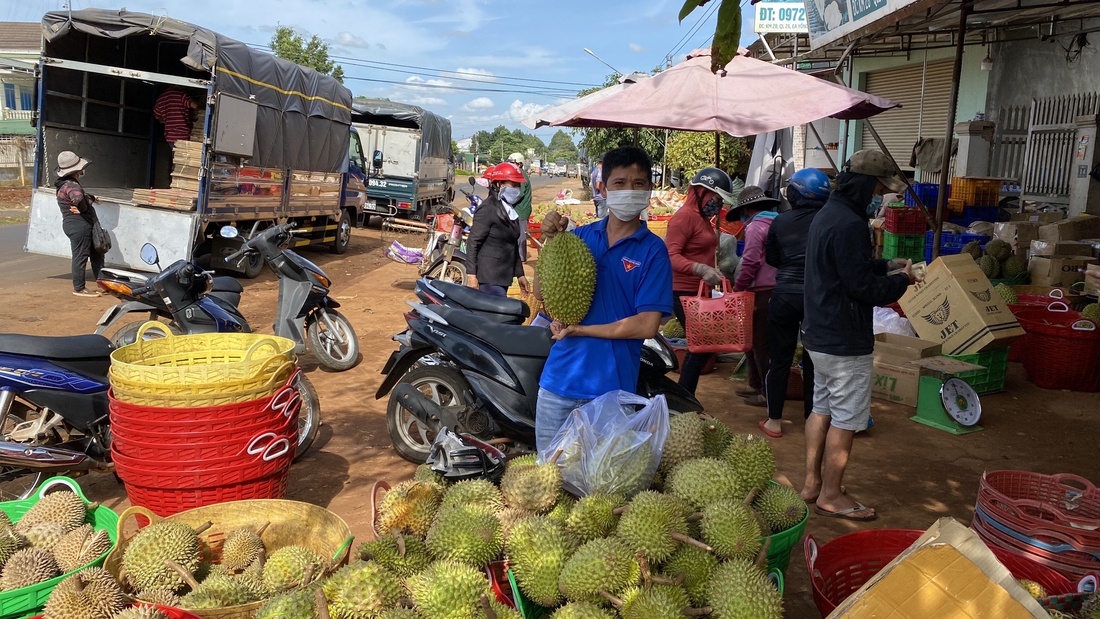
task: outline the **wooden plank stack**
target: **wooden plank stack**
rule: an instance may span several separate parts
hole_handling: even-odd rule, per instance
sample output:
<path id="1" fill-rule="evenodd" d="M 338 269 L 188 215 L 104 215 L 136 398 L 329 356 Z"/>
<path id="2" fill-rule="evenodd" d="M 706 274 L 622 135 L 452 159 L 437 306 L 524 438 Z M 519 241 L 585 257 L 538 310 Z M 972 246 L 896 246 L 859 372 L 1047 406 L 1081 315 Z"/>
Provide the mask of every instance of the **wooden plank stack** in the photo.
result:
<path id="1" fill-rule="evenodd" d="M 195 211 L 198 195 L 197 191 L 190 191 L 178 189 L 134 189 L 133 196 L 133 201 L 138 204 L 148 205 L 182 211 Z"/>
<path id="2" fill-rule="evenodd" d="M 192 111 L 194 120 L 192 129 L 189 140 L 193 142 L 202 142 L 204 138 L 205 120 L 206 116 L 204 107 L 202 108 Z"/>
<path id="3" fill-rule="evenodd" d="M 171 188 L 197 192 L 199 188 L 199 173 L 202 155 L 202 142 L 180 141 L 173 143 L 173 168 L 171 174 Z"/>

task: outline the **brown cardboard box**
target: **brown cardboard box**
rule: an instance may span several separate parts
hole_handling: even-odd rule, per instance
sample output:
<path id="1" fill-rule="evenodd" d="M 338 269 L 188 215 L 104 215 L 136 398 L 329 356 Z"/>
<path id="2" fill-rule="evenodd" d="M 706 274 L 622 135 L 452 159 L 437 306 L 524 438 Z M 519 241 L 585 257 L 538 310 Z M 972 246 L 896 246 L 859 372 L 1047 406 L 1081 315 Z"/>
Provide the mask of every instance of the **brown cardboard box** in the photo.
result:
<path id="1" fill-rule="evenodd" d="M 1031 241 L 1038 239 L 1038 229 L 1042 224 L 1038 222 L 1020 221 L 998 223 L 994 224 L 994 237 L 1009 243 L 1019 258 L 1027 260 Z"/>
<path id="2" fill-rule="evenodd" d="M 1093 257 L 1100 258 L 1100 239 L 1082 239 L 1080 242 L 1087 244 L 1091 246 L 1093 250 Z"/>
<path id="3" fill-rule="evenodd" d="M 941 257 L 931 263 L 922 283 L 910 287 L 900 301 L 900 305 L 921 339 L 942 343 L 942 354 L 953 355 L 971 354 L 985 350 L 1002 348 L 1024 333 L 1014 316 L 969 254 L 959 254 Z"/>
<path id="4" fill-rule="evenodd" d="M 1086 257 L 1052 257 L 1036 256 L 1031 259 L 1028 266 L 1029 274 L 1033 285 L 1044 286 L 1069 287 L 1076 283 L 1084 280 L 1084 271 L 1088 265 L 1097 263 L 1096 258 Z"/>
<path id="5" fill-rule="evenodd" d="M 1063 257 L 1076 256 L 1093 257 L 1094 253 L 1094 249 L 1090 244 L 1078 241 L 1063 241 L 1057 242 L 1038 240 L 1033 240 L 1030 244 L 1030 256 L 1054 256 Z"/>
<path id="6" fill-rule="evenodd" d="M 1056 212 L 1042 213 L 1027 212 L 1023 213 L 1013 213 L 1011 216 L 1011 222 L 1036 222 L 1044 224 L 1056 222 L 1065 219 L 1066 213 L 1059 211 Z"/>
<path id="7" fill-rule="evenodd" d="M 1100 237 L 1100 217 L 1089 215 L 1083 215 L 1044 225 L 1039 228 L 1039 239 L 1047 241 L 1068 241 Z"/>
<path id="8" fill-rule="evenodd" d="M 1049 614 L 1022 587 L 974 532 L 951 518 L 942 518 L 903 553 L 883 568 L 830 614 L 827 619 L 869 619 L 873 618 L 910 619 L 949 618 L 954 619 L 1049 619 Z"/>
<path id="9" fill-rule="evenodd" d="M 913 407 L 917 406 L 921 368 L 908 363 L 914 359 L 940 355 L 941 344 L 907 336 L 884 333 L 875 336 L 876 341 L 874 356 L 874 377 L 872 389 L 872 397 Z"/>

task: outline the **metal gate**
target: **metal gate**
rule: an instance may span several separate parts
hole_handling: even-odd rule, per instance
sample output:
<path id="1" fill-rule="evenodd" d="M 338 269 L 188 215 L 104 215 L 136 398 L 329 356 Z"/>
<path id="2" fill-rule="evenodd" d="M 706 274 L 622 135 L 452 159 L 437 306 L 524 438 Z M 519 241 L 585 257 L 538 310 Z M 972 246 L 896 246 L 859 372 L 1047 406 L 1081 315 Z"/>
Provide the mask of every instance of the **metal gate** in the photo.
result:
<path id="1" fill-rule="evenodd" d="M 1021 178 L 1021 198 L 1051 203 L 1068 204 L 1076 141 L 1076 117 L 1083 115 L 1096 115 L 1100 104 L 1100 92 L 1075 94 L 1032 100 Z"/>

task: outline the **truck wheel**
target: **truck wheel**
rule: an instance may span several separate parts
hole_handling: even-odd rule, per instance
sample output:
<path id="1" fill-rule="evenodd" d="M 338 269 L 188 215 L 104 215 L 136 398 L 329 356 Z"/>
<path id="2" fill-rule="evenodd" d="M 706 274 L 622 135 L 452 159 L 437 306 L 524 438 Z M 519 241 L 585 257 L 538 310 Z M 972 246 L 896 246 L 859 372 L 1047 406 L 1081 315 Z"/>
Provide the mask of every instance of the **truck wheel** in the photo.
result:
<path id="1" fill-rule="evenodd" d="M 342 209 L 340 217 L 337 224 L 335 239 L 330 245 L 334 254 L 344 254 L 348 250 L 350 243 L 352 223 L 350 214 L 347 209 Z"/>
<path id="2" fill-rule="evenodd" d="M 247 256 L 244 266 L 243 276 L 248 279 L 253 279 L 259 276 L 262 271 L 264 264 L 263 256 L 257 253 L 254 253 Z"/>

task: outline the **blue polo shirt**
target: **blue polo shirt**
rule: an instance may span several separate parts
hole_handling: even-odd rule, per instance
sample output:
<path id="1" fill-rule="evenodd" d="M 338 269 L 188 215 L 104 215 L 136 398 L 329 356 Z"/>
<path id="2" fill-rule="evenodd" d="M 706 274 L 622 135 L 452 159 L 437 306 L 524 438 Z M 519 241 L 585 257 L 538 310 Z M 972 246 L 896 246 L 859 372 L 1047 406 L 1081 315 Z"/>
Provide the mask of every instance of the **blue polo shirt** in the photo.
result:
<path id="1" fill-rule="evenodd" d="M 607 217 L 597 222 L 576 228 L 573 232 L 586 243 L 596 261 L 597 277 L 594 297 L 588 313 L 580 325 L 609 324 L 647 311 L 657 311 L 667 316 L 672 313 L 673 303 L 671 262 L 663 240 L 648 230 L 644 221 L 635 233 L 618 241 L 613 247 L 608 247 Z M 618 389 L 634 393 L 637 386 L 643 340 L 631 340 L 570 336 L 554 344 L 541 376 L 540 387 L 563 397 L 577 399 L 590 399 Z"/>

